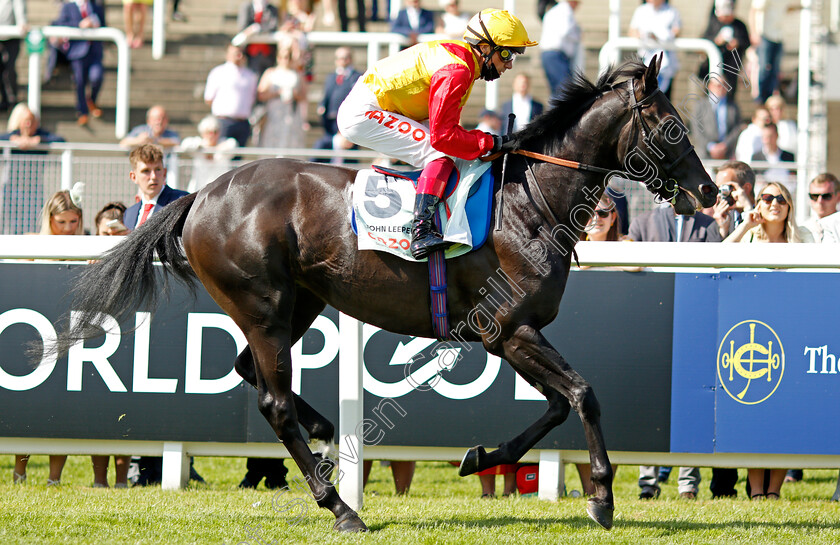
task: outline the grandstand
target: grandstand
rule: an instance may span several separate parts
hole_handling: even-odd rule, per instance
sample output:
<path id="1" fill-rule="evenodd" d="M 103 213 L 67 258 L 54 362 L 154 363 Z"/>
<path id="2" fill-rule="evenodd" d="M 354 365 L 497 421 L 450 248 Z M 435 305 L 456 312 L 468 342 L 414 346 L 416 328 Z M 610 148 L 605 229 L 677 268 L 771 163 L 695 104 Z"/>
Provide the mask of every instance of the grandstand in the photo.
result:
<path id="1" fill-rule="evenodd" d="M 195 135 L 197 122 L 210 111 L 202 97 L 205 80 L 211 68 L 223 62 L 224 48 L 236 31 L 236 16 L 240 0 L 182 0 L 181 9 L 189 18 L 188 22 L 171 22 L 167 5 L 165 55 L 159 60 L 153 59 L 151 43 L 152 30 L 151 13 L 147 25 L 147 45 L 131 52 L 129 128 L 144 122 L 145 111 L 151 104 L 162 103 L 170 113 L 170 125 L 184 137 Z M 98 102 L 104 113 L 102 118 L 92 120 L 88 126 L 78 127 L 75 122 L 73 90 L 69 71 L 66 67 L 41 90 L 42 125 L 75 144 L 104 145 L 100 160 L 95 159 L 96 151 L 75 152 L 73 175 L 63 174 L 64 180 L 53 174 L 44 189 L 50 191 L 79 179 L 91 182 L 89 189 L 98 195 L 89 207 L 110 200 L 131 198 L 129 184 L 114 184 L 115 177 L 122 180 L 124 155 L 116 151 L 115 122 L 117 53 L 115 45 L 105 43 L 105 82 Z M 610 8 L 618 8 L 617 28 L 623 36 L 638 2 L 634 0 L 583 1 L 576 13 L 584 32 L 584 66 L 587 77 L 597 78 L 599 51 L 610 35 Z M 807 161 L 812 172 L 825 170 L 827 162 L 827 112 L 832 112 L 820 94 L 822 87 L 818 85 L 812 89 L 812 151 Z M 322 134 L 314 105 L 320 100 L 325 75 L 333 69 L 333 46 L 319 46 L 314 49 L 314 80 L 309 89 L 309 112 L 311 127 L 306 142 L 311 145 Z M 799 63 L 799 25 L 791 24 L 786 27 L 785 50 L 782 71 L 789 115 L 797 114 L 796 92 Z M 825 49 L 829 11 L 823 0 L 814 0 L 812 70 L 818 83 L 826 72 Z M 671 0 L 683 17 L 682 37 L 699 37 L 705 29 L 713 1 Z M 549 95 L 538 52 L 533 50 L 516 62 L 513 72 L 531 73 L 534 97 L 545 103 Z M 695 84 L 688 80 L 705 57 L 696 52 L 680 52 L 681 70 L 674 82 L 673 101 L 678 105 Z M 49 24 L 59 11 L 55 0 L 28 0 L 29 23 L 34 26 Z M 485 84 L 479 80 L 463 115 L 463 125 L 472 129 L 484 105 Z M 534 2 L 519 1 L 515 9 L 535 39 L 539 38 L 541 27 Z M 106 3 L 106 22 L 122 30 L 122 3 L 111 0 Z M 28 81 L 28 55 L 22 50 L 18 63 L 21 98 L 25 100 Z M 510 98 L 513 78 L 509 73 L 498 84 L 498 104 Z M 738 94 L 743 118 L 748 120 L 754 108 L 746 89 Z M 492 5 L 473 0 L 462 0 L 461 8 L 471 13 Z M 749 1 L 741 0 L 736 7 L 736 15 L 743 20 L 748 20 Z M 366 47 L 357 46 L 355 56 L 356 67 L 365 69 Z M 380 21 L 368 24 L 369 32 L 387 32 L 388 24 Z M 48 172 L 58 172 L 59 154 L 49 155 Z M 425 0 L 424 7 L 438 9 L 436 0 Z M 324 27 L 320 19 L 315 30 L 330 31 L 336 28 Z M 187 178 L 189 166 L 186 172 L 181 168 L 180 176 Z M 791 23 L 799 18 L 793 13 Z"/>
<path id="2" fill-rule="evenodd" d="M 151 21 L 147 21 L 147 43 L 143 48 L 131 51 L 131 113 L 129 127 L 142 123 L 146 107 L 156 103 L 164 104 L 170 112 L 171 124 L 183 137 L 195 134 L 195 125 L 209 110 L 202 99 L 204 81 L 210 69 L 223 61 L 224 46 L 236 32 L 237 0 L 183 0 L 181 9 L 190 19 L 185 23 L 166 21 L 166 53 L 161 60 L 153 60 L 151 46 Z M 116 48 L 106 44 L 106 78 L 99 102 L 105 113 L 102 119 L 82 128 L 76 127 L 69 71 L 65 69 L 43 89 L 42 108 L 44 125 L 73 142 L 116 143 L 113 128 L 116 87 Z M 586 74 L 593 79 L 598 75 L 598 51 L 608 38 L 608 12 L 605 2 L 582 2 L 577 14 L 584 33 Z M 684 26 L 682 37 L 699 37 L 704 31 L 712 2 L 690 2 L 686 0 L 673 0 L 673 4 L 680 10 Z M 310 88 L 310 103 L 319 101 L 325 74 L 332 70 L 332 47 L 322 46 L 315 50 L 315 79 Z M 533 75 L 534 96 L 544 102 L 548 95 L 538 53 L 530 52 L 514 67 L 514 72 L 525 71 Z M 681 58 L 682 72 L 676 81 L 673 95 L 675 103 L 691 88 L 687 77 L 697 69 L 702 57 L 695 53 L 682 53 Z M 46 25 L 57 15 L 58 7 L 54 0 L 27 0 L 31 25 Z M 798 43 L 798 27 L 790 24 L 783 70 L 784 79 L 795 81 L 796 49 L 790 46 Z M 534 2 L 519 1 L 516 11 L 537 38 L 541 27 Z M 109 25 L 122 29 L 122 2 L 106 2 L 106 17 Z M 483 102 L 473 99 L 464 112 L 464 125 L 469 126 L 476 122 Z M 621 4 L 621 30 L 625 31 L 637 2 L 624 0 Z M 23 52 L 17 60 L 23 95 L 28 78 L 28 57 Z M 500 102 L 509 99 L 512 77 L 506 76 L 500 82 Z M 461 4 L 464 11 L 473 12 L 490 5 L 476 0 L 466 0 Z M 319 136 L 315 108 L 309 108 L 313 129 L 309 136 L 312 142 Z M 746 93 L 741 93 L 741 109 L 748 118 L 753 108 Z M 740 18 L 747 20 L 748 1 L 742 0 L 736 9 Z M 382 21 L 369 24 L 370 31 L 388 31 L 388 25 Z M 366 52 L 362 46 L 356 52 L 356 64 L 362 69 Z M 484 86 L 480 81 L 474 91 L 476 97 L 483 96 Z M 426 7 L 433 10 L 438 7 L 434 0 L 426 0 Z M 316 30 L 335 30 L 321 24 L 320 19 Z"/>

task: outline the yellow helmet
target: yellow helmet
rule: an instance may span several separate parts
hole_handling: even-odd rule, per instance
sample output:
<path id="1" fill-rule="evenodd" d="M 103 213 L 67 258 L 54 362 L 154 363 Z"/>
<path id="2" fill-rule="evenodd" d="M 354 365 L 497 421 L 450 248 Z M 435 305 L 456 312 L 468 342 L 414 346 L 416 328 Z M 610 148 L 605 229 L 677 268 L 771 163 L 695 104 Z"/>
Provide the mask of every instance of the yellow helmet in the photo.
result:
<path id="1" fill-rule="evenodd" d="M 482 11 L 472 17 L 468 24 L 464 36 L 464 40 L 471 44 L 476 45 L 482 42 L 487 43 L 494 47 L 499 47 L 515 49 L 517 53 L 523 53 L 525 47 L 537 46 L 538 42 L 531 41 L 521 20 L 508 11 L 490 8 Z"/>

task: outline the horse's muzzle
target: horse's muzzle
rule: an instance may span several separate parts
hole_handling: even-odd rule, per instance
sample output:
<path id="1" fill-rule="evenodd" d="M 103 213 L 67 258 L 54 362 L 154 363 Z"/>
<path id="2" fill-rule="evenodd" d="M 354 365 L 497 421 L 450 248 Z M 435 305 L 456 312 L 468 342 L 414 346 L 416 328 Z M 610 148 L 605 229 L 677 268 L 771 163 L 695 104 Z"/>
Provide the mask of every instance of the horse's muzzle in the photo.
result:
<path id="1" fill-rule="evenodd" d="M 710 183 L 701 184 L 699 187 L 700 196 L 701 196 L 700 200 L 701 204 L 704 208 L 712 206 L 715 204 L 718 192 L 718 188 L 715 184 L 710 182 Z"/>

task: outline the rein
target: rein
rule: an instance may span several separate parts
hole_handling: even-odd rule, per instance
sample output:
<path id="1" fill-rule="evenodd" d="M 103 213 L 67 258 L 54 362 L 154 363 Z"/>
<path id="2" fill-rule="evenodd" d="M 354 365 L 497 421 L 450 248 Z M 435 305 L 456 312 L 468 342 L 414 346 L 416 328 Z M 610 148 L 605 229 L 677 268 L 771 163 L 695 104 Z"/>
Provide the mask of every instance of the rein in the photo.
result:
<path id="1" fill-rule="evenodd" d="M 545 162 L 578 170 L 588 171 L 605 174 L 612 172 L 615 172 L 613 170 L 564 159 L 558 158 L 535 152 L 520 149 L 512 152 L 511 153 L 522 155 L 534 159 Z"/>
<path id="2" fill-rule="evenodd" d="M 638 126 L 643 142 L 647 142 L 651 131 L 641 114 L 641 110 L 652 103 L 653 99 L 662 92 L 660 88 L 641 100 L 636 99 L 634 80 L 627 80 L 630 104 L 629 108 L 633 113 L 634 125 Z M 509 152 L 540 161 L 572 169 L 603 174 L 609 174 L 617 171 L 614 170 L 551 156 L 540 153 L 522 149 Z M 676 197 L 681 187 L 671 176 L 672 170 L 689 155 L 694 151 L 694 145 L 689 145 L 678 157 L 669 163 L 660 167 L 665 174 L 666 180 L 673 181 L 673 188 L 668 190 L 673 196 L 671 201 Z M 556 225 L 558 221 L 549 207 L 540 187 L 531 171 L 531 166 L 528 162 L 529 172 L 536 186 L 538 195 L 550 217 Z M 481 160 L 492 160 L 502 154 L 498 153 Z M 499 210 L 499 223 L 500 225 L 501 210 Z M 618 90 L 615 86 L 612 90 Z"/>
<path id="3" fill-rule="evenodd" d="M 658 87 L 654 92 L 640 100 L 636 99 L 634 80 L 630 79 L 627 83 L 629 94 L 629 108 L 632 112 L 633 118 L 633 126 L 638 128 L 642 140 L 650 147 L 651 131 L 650 127 L 644 119 L 641 112 L 645 107 L 650 105 L 653 101 L 662 91 Z M 618 173 L 613 169 L 608 169 L 576 161 L 559 158 L 536 152 L 522 149 L 518 149 L 508 153 L 517 154 L 535 160 L 577 170 L 602 174 Z M 535 203 L 544 217 L 553 223 L 552 228 L 560 223 L 551 209 L 533 172 L 531 162 L 526 161 L 527 167 L 526 177 L 531 185 L 537 188 L 535 194 L 538 198 L 539 202 L 535 199 Z M 672 195 L 668 202 L 672 202 L 678 194 L 681 187 L 671 175 L 672 170 L 682 161 L 694 151 L 694 145 L 689 145 L 676 159 L 664 165 L 659 165 L 665 175 L 666 183 L 671 182 L 673 187 L 664 187 Z M 497 230 L 501 229 L 502 219 L 502 203 L 504 184 L 504 173 L 506 164 L 507 154 L 505 154 L 503 166 L 501 185 L 501 192 L 497 216 Z M 500 152 L 480 159 L 483 161 L 491 161 L 503 154 Z M 572 251 L 577 262 L 577 255 L 573 246 Z M 658 153 L 665 159 L 665 151 Z M 648 185 L 652 182 L 642 182 Z M 618 91 L 617 85 L 613 90 Z"/>

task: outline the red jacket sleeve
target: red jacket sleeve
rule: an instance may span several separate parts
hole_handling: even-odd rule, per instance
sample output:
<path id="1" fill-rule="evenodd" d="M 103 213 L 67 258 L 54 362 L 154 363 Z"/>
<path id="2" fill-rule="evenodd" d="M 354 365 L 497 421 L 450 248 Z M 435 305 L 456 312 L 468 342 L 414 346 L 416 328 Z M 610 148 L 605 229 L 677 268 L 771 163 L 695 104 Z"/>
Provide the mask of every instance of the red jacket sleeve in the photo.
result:
<path id="1" fill-rule="evenodd" d="M 467 131 L 460 125 L 461 101 L 473 84 L 471 71 L 467 67 L 457 64 L 441 67 L 430 79 L 429 114 L 431 145 L 434 149 L 451 156 L 467 160 L 473 160 L 491 150 L 493 146 L 493 137 L 480 130 Z"/>

